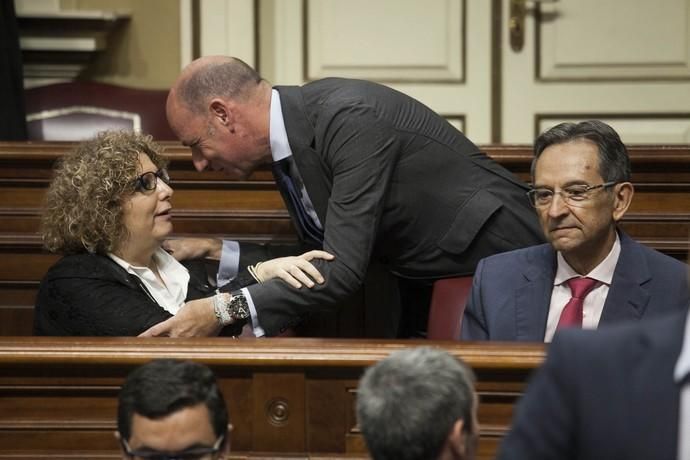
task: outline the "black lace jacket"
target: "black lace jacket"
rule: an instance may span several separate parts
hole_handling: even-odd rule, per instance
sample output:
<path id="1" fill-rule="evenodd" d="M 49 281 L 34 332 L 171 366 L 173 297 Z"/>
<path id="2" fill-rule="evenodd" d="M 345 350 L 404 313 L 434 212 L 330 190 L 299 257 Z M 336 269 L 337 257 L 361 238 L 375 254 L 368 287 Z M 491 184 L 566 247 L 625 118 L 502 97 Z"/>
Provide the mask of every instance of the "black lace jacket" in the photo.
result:
<path id="1" fill-rule="evenodd" d="M 139 278 L 129 274 L 109 257 L 95 254 L 78 254 L 63 257 L 49 270 L 41 282 L 36 301 L 34 317 L 34 334 L 54 336 L 136 336 L 150 327 L 169 318 L 171 314 L 159 306 L 143 285 Z M 203 261 L 184 262 L 190 274 L 186 301 L 211 296 L 215 289 L 208 281 Z M 235 289 L 249 283 L 250 278 L 243 273 L 232 283 L 237 285 Z M 241 325 L 225 329 L 222 335 L 239 332 Z"/>

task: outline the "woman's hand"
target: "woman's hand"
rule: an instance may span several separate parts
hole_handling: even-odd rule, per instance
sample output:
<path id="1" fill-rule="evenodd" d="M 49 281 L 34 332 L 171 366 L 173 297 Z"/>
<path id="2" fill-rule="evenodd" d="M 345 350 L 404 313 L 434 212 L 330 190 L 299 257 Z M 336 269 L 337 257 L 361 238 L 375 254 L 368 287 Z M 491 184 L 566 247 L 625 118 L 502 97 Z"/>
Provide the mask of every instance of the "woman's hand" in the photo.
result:
<path id="1" fill-rule="evenodd" d="M 314 259 L 331 260 L 335 258 L 332 254 L 319 250 L 313 250 L 298 256 L 292 256 L 273 259 L 261 263 L 254 267 L 254 271 L 258 281 L 263 282 L 275 278 L 279 278 L 285 281 L 295 288 L 299 288 L 304 285 L 310 288 L 314 286 L 314 282 L 322 284 L 324 279 L 320 272 L 314 267 L 310 261 Z"/>
<path id="2" fill-rule="evenodd" d="M 177 239 L 169 239 L 164 241 L 162 245 L 163 249 L 170 253 L 173 257 L 179 261 L 185 260 L 205 258 L 219 260 L 222 252 L 222 240 L 211 238 L 181 238 Z"/>
<path id="3" fill-rule="evenodd" d="M 221 328 L 216 317 L 214 312 L 213 297 L 209 297 L 195 300 L 188 302 L 180 309 L 176 315 L 164 321 L 153 326 L 139 335 L 139 337 L 206 337 L 218 335 Z"/>

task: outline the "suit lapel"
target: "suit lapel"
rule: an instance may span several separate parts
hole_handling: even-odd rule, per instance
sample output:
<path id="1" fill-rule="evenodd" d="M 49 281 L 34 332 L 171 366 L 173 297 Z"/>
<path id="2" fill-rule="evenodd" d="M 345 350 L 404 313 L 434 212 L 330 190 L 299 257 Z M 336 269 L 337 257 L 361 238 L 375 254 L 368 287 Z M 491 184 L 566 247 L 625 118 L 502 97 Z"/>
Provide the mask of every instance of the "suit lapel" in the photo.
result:
<path id="1" fill-rule="evenodd" d="M 640 250 L 639 245 L 620 231 L 621 249 L 620 255 L 615 269 L 610 289 L 603 308 L 600 324 L 614 323 L 629 320 L 638 320 L 642 317 L 650 299 L 650 294 L 643 285 L 652 278 L 652 274 L 643 255 Z"/>
<path id="2" fill-rule="evenodd" d="M 317 151 L 317 141 L 313 127 L 307 115 L 307 109 L 300 88 L 295 86 L 278 86 L 274 88 L 279 92 L 284 121 L 290 146 L 296 166 L 299 172 L 307 192 L 321 223 L 325 225 L 327 207 L 332 185 L 331 177 L 322 160 L 321 156 Z"/>
<path id="3" fill-rule="evenodd" d="M 515 292 L 516 340 L 521 341 L 532 341 L 543 342 L 555 274 L 555 253 L 548 244 L 537 247 L 523 269 L 523 275 L 526 283 L 517 288 Z"/>

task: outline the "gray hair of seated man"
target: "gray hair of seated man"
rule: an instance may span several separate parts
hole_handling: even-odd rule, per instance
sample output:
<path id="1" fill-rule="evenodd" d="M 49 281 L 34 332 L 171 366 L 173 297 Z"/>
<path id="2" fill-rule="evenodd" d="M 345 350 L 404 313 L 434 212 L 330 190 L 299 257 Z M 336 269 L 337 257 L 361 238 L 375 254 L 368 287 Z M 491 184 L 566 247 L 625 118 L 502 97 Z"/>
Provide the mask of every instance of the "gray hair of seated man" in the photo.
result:
<path id="1" fill-rule="evenodd" d="M 197 362 L 168 359 L 157 359 L 137 368 L 129 374 L 119 394 L 118 419 L 118 431 L 125 440 L 131 439 L 132 416 L 136 414 L 151 419 L 159 419 L 185 408 L 195 406 L 201 403 L 205 404 L 210 414 L 210 421 L 216 436 L 220 436 L 228 431 L 229 418 L 224 398 L 217 384 L 215 374 L 206 366 Z"/>
<path id="2" fill-rule="evenodd" d="M 631 178 L 631 167 L 627 149 L 616 131 L 610 125 L 598 120 L 588 120 L 577 123 L 562 123 L 555 126 L 542 133 L 535 141 L 534 148 L 534 157 L 531 167 L 531 175 L 533 181 L 537 161 L 543 151 L 550 146 L 583 139 L 591 142 L 598 147 L 599 155 L 599 172 L 604 182 L 629 182 Z"/>
<path id="3" fill-rule="evenodd" d="M 370 453 L 374 459 L 407 460 L 417 460 L 437 458 L 454 424 L 461 418 L 464 422 L 463 430 L 468 433 L 473 432 L 474 388 L 475 375 L 467 366 L 444 350 L 428 347 L 398 350 L 368 369 L 359 382 L 356 405 L 358 422 Z"/>

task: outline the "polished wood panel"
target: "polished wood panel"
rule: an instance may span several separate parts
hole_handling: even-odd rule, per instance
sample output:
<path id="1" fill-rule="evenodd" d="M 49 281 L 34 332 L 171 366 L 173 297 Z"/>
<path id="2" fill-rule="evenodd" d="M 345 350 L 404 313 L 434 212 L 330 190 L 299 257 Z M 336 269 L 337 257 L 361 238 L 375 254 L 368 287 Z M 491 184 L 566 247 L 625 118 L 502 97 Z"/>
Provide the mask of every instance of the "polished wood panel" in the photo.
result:
<path id="1" fill-rule="evenodd" d="M 0 447 L 0 458 L 115 458 L 117 446 L 114 437 L 117 392 L 125 376 L 133 367 L 154 358 L 194 359 L 209 365 L 217 375 L 228 404 L 233 425 L 232 446 L 237 458 L 366 458 L 364 443 L 356 424 L 354 409 L 357 382 L 364 368 L 401 348 L 431 344 L 423 341 L 297 339 L 293 338 L 236 340 L 222 338 L 200 339 L 59 338 L 0 337 Z M 524 390 L 529 375 L 544 359 L 544 346 L 523 344 L 432 342 L 466 361 L 477 373 L 477 390 L 480 396 L 479 417 L 481 426 L 480 459 L 493 459 L 496 447 L 510 425 L 514 405 Z"/>

